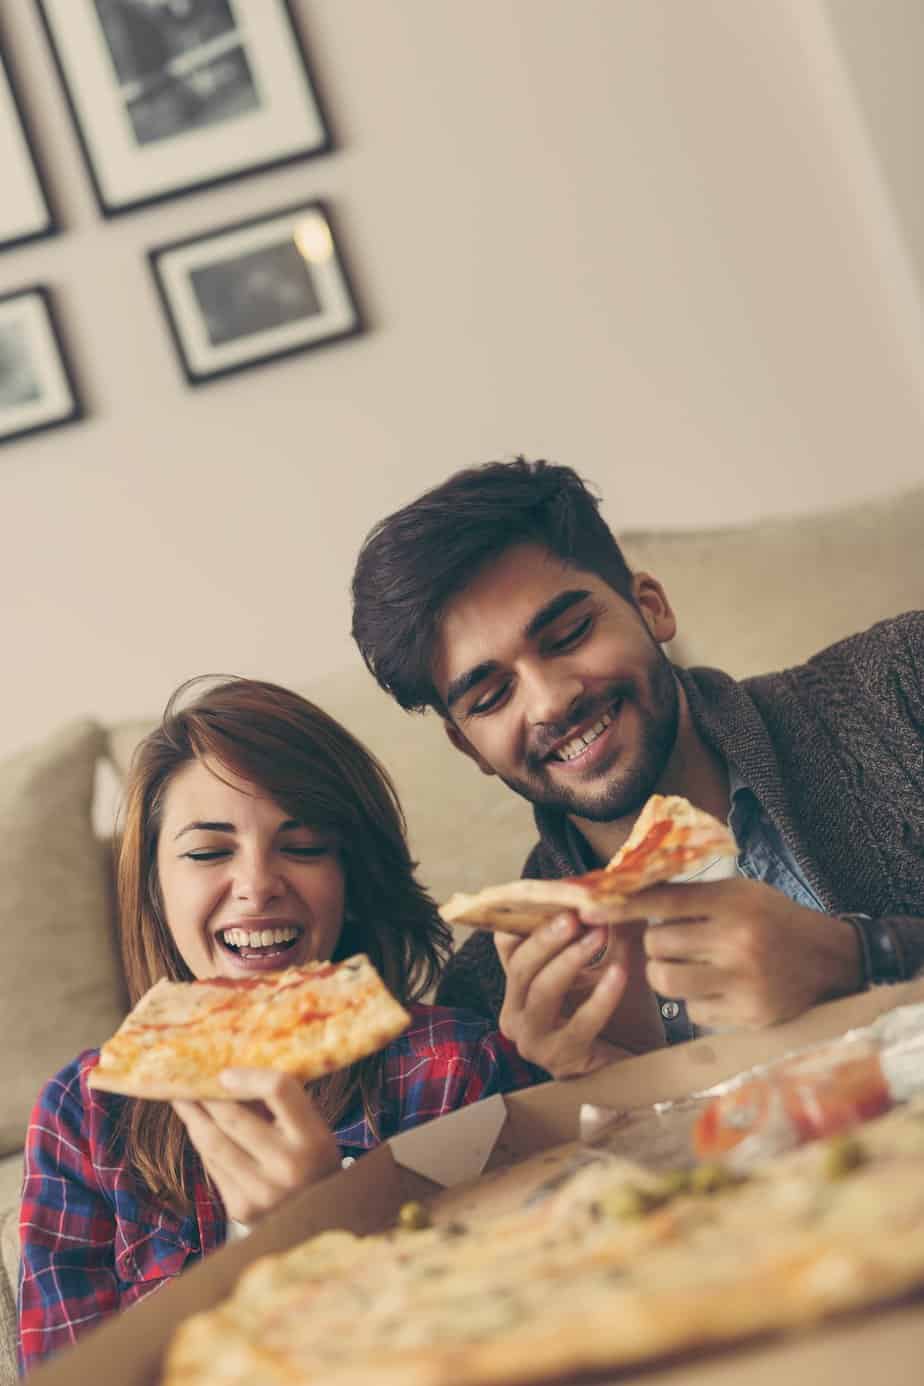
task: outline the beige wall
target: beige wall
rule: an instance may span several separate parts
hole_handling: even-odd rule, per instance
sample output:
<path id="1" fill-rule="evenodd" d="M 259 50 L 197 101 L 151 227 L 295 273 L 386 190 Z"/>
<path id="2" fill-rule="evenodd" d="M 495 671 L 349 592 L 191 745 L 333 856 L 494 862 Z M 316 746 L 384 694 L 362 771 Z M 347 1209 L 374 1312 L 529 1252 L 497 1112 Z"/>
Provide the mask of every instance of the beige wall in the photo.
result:
<path id="1" fill-rule="evenodd" d="M 339 140 L 334 155 L 105 223 L 98 217 L 31 2 L 2 0 L 4 25 L 67 230 L 60 238 L 0 257 L 0 291 L 41 278 L 55 287 L 92 417 L 82 425 L 4 448 L 0 457 L 0 629 L 4 682 L 0 752 L 32 740 L 72 713 L 122 717 L 157 710 L 175 681 L 203 669 L 260 673 L 297 684 L 351 662 L 347 587 L 357 544 L 376 518 L 459 465 L 522 451 L 569 461 L 601 484 L 615 526 L 709 526 L 886 493 L 921 476 L 923 339 L 918 288 L 870 123 L 851 82 L 833 0 L 299 0 L 298 7 Z M 182 383 L 143 261 L 148 246 L 317 194 L 333 200 L 372 328 L 366 337 L 192 391 Z"/>
<path id="2" fill-rule="evenodd" d="M 919 276 L 924 275 L 924 180 L 922 176 L 921 142 L 924 119 L 924 6 L 917 0 L 828 0 L 826 5 L 836 47 L 841 52 L 853 93 L 875 147 L 889 196 L 894 200 L 907 249 Z"/>

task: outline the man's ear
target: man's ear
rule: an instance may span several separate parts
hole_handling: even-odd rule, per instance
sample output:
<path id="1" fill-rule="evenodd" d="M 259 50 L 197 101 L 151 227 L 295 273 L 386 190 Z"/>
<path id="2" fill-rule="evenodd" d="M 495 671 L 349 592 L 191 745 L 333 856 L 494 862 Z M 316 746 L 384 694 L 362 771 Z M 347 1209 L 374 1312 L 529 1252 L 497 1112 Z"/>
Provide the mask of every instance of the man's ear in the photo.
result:
<path id="1" fill-rule="evenodd" d="M 662 644 L 674 638 L 677 631 L 677 621 L 666 592 L 658 580 L 647 573 L 639 572 L 634 575 L 632 581 L 632 590 L 635 603 L 652 637 L 657 643 Z"/>
<path id="2" fill-rule="evenodd" d="M 474 761 L 483 774 L 492 776 L 497 773 L 486 760 L 482 757 L 450 719 L 443 717 L 443 726 L 449 740 L 453 747 Z"/>

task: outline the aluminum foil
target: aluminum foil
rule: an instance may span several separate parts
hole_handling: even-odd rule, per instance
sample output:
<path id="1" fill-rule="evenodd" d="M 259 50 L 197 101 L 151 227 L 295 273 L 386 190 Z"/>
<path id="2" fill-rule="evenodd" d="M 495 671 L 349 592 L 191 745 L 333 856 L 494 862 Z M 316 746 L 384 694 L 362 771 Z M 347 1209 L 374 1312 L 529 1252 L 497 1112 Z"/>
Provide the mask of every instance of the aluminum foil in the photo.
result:
<path id="1" fill-rule="evenodd" d="M 687 1167 L 695 1163 L 691 1140 L 692 1128 L 702 1108 L 714 1098 L 757 1078 L 769 1077 L 784 1063 L 824 1052 L 840 1060 L 869 1047 L 876 1048 L 896 1101 L 904 1100 L 924 1090 L 924 1004 L 920 1003 L 890 1010 L 869 1025 L 852 1029 L 837 1039 L 791 1051 L 768 1064 L 752 1067 L 722 1082 L 681 1099 L 623 1110 L 589 1104 L 582 1105 L 579 1122 L 580 1143 L 599 1158 L 609 1154 L 638 1161 L 654 1169 Z M 574 1158 L 579 1164 L 583 1151 Z"/>

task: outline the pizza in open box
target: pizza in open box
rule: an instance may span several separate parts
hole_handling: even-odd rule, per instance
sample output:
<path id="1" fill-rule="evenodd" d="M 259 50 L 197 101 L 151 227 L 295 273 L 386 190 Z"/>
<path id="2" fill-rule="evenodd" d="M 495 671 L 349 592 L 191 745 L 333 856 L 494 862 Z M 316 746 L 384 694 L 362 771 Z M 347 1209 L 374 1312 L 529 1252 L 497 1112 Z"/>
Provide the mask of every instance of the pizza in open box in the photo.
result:
<path id="1" fill-rule="evenodd" d="M 368 958 L 359 954 L 339 964 L 317 962 L 240 980 L 217 977 L 186 983 L 160 980 L 139 1000 L 113 1037 L 102 1046 L 99 1063 L 88 1079 L 92 1087 L 131 1096 L 167 1100 L 229 1097 L 217 1078 L 222 1069 L 233 1066 L 275 1068 L 307 1081 L 333 1072 L 377 1051 L 405 1029 L 411 1017 L 388 992 Z"/>
<path id="2" fill-rule="evenodd" d="M 625 903 L 644 888 L 703 867 L 717 858 L 736 855 L 735 841 L 728 827 L 681 796 L 652 795 L 645 804 L 627 840 L 605 868 L 562 880 L 522 880 L 488 888 L 474 894 L 454 894 L 439 910 L 445 922 L 478 928 L 528 934 L 561 910 L 573 909 L 588 926 L 620 923 L 626 916 Z"/>
<path id="3" fill-rule="evenodd" d="M 162 1386 L 466 1386 L 511 1386 L 626 1366 L 796 1326 L 924 1287 L 924 1108 L 908 1106 L 868 1124 L 854 1137 L 813 1144 L 780 1157 L 743 1178 L 712 1164 L 660 1175 L 620 1159 L 586 1165 L 545 1200 L 498 1219 L 360 1238 L 343 1231 L 326 1232 L 288 1252 L 256 1261 L 243 1275 L 229 1301 L 181 1325 L 168 1354 Z"/>

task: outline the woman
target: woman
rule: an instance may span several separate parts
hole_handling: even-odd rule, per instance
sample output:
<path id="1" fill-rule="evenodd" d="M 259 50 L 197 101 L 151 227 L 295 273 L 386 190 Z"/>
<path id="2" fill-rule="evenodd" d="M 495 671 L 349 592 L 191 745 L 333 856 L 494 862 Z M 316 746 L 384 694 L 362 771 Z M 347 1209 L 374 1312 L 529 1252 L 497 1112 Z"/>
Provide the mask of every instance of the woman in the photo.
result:
<path id="1" fill-rule="evenodd" d="M 307 1185 L 397 1132 L 487 1095 L 536 1081 L 537 1074 L 487 1023 L 467 1013 L 419 1004 L 449 951 L 449 933 L 414 876 L 395 790 L 381 766 L 346 730 L 311 703 L 274 684 L 238 679 L 205 689 L 184 706 L 189 684 L 172 696 L 161 725 L 138 748 L 128 777 L 118 872 L 122 957 L 132 1004 L 161 976 L 180 981 L 213 976 L 243 977 L 307 962 L 367 954 L 391 991 L 412 1011 L 411 1027 L 385 1050 L 305 1089 L 294 1077 L 267 1070 L 228 1070 L 229 1100 L 167 1104 L 117 1097 L 88 1088 L 99 1051 L 86 1051 L 47 1084 L 37 1103 L 27 1138 L 21 1227 L 20 1350 L 23 1369 L 75 1338 L 97 1320 L 133 1302 Z"/>

